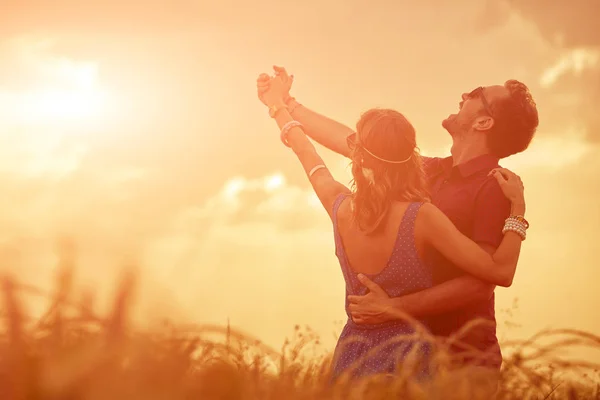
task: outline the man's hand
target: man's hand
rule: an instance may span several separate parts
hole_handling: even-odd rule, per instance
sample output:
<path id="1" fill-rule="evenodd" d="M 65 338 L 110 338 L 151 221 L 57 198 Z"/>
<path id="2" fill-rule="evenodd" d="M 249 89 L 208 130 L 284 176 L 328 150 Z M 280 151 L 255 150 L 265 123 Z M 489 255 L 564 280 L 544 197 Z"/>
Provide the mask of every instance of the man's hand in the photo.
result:
<path id="1" fill-rule="evenodd" d="M 288 74 L 285 68 L 277 66 L 273 66 L 275 77 L 280 77 L 284 87 L 284 102 L 288 103 L 287 102 L 290 97 L 289 93 L 291 89 L 293 82 L 294 76 Z M 259 99 L 264 103 L 263 97 L 265 93 L 270 89 L 271 78 L 268 74 L 262 73 L 257 80 L 257 90 Z"/>
<path id="2" fill-rule="evenodd" d="M 389 314 L 393 307 L 389 297 L 383 289 L 362 274 L 358 274 L 358 280 L 370 290 L 368 294 L 361 296 L 356 296 L 352 295 L 348 296 L 349 303 L 349 309 L 353 321 L 357 324 L 374 324 L 386 322 L 395 319 Z"/>

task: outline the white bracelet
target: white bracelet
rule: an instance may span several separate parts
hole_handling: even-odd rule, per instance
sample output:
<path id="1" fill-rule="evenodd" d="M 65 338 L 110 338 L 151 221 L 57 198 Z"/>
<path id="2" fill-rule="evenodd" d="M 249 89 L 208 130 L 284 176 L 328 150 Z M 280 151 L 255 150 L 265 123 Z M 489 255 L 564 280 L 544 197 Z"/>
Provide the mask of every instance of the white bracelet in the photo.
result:
<path id="1" fill-rule="evenodd" d="M 302 127 L 302 125 L 299 121 L 292 120 L 285 124 L 282 128 L 280 134 L 281 141 L 288 147 L 291 147 L 287 141 L 287 135 L 290 129 L 294 127 Z"/>
<path id="2" fill-rule="evenodd" d="M 529 227 L 529 223 L 523 216 L 517 215 L 510 215 L 504 222 L 513 221 L 523 224 L 525 229 L 528 229 Z"/>
<path id="3" fill-rule="evenodd" d="M 521 230 L 521 231 L 526 232 L 527 228 L 527 226 L 523 223 L 519 221 L 515 220 L 508 220 L 507 222 L 506 220 L 504 227 L 510 227 Z"/>
<path id="4" fill-rule="evenodd" d="M 312 168 L 308 174 L 308 177 L 311 178 L 318 170 L 326 168 L 326 166 L 322 164 L 319 164 Z"/>
<path id="5" fill-rule="evenodd" d="M 521 238 L 523 240 L 527 239 L 526 238 L 526 232 L 525 225 L 521 223 L 518 223 L 511 221 L 505 223 L 502 233 L 504 234 L 509 231 L 517 233 Z"/>

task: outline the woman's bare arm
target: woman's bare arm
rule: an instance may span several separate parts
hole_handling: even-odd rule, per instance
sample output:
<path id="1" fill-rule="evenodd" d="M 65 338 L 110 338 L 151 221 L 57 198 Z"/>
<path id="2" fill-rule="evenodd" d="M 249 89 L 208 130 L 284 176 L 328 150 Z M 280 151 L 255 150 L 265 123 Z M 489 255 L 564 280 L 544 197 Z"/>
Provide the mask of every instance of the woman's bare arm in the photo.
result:
<path id="1" fill-rule="evenodd" d="M 511 286 L 514 277 L 522 243 L 522 239 L 517 233 L 510 231 L 506 232 L 500 245 L 494 253 L 490 254 L 473 241 L 459 231 L 445 214 L 436 207 L 430 204 L 425 204 L 422 208 L 422 220 L 424 224 L 424 233 L 426 242 L 432 246 L 454 264 L 468 273 L 481 279 L 497 285 L 507 287 Z M 523 215 L 526 207 L 519 205 L 514 205 L 511 214 Z"/>
<path id="2" fill-rule="evenodd" d="M 301 163 L 317 196 L 332 219 L 333 217 L 333 205 L 337 197 L 343 193 L 350 193 L 350 191 L 346 186 L 335 180 L 327 168 L 318 169 L 312 176 L 308 176 L 312 169 L 319 165 L 326 165 L 317 152 L 314 146 L 305 134 L 301 127 L 292 127 L 287 136 L 287 140 L 296 155 Z M 286 108 L 283 103 L 275 106 L 280 109 L 276 115 L 275 119 L 280 130 L 289 122 L 294 120 Z"/>

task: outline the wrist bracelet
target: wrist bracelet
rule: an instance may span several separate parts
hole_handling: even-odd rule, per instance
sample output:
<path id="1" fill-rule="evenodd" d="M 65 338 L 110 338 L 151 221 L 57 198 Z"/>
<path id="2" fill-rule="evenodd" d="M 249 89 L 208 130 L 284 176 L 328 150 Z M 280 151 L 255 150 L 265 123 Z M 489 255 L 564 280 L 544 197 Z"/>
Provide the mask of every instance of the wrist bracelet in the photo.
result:
<path id="1" fill-rule="evenodd" d="M 290 129 L 294 127 L 302 127 L 302 125 L 299 121 L 292 120 L 285 124 L 282 128 L 280 134 L 280 138 L 283 144 L 288 147 L 291 147 L 288 142 L 287 139 L 287 133 L 288 135 Z"/>
<path id="2" fill-rule="evenodd" d="M 326 168 L 326 166 L 322 164 L 319 164 L 312 168 L 308 174 L 308 177 L 311 178 L 318 170 Z"/>
<path id="3" fill-rule="evenodd" d="M 528 227 L 525 223 L 513 217 L 510 217 L 506 219 L 502 232 L 504 234 L 509 231 L 515 232 L 520 236 L 522 240 L 526 240 L 526 231 Z"/>
<path id="4" fill-rule="evenodd" d="M 525 229 L 528 229 L 529 227 L 529 222 L 521 215 L 510 215 L 505 221 L 505 222 L 511 220 L 517 221 L 525 225 Z"/>

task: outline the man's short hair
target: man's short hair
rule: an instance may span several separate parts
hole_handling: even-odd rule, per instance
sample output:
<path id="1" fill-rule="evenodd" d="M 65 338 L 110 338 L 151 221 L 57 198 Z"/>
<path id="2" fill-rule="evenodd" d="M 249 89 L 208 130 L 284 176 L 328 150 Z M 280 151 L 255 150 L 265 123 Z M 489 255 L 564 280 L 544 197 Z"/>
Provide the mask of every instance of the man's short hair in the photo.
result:
<path id="1" fill-rule="evenodd" d="M 504 86 L 509 90 L 509 96 L 495 101 L 491 106 L 494 116 L 494 124 L 487 136 L 487 141 L 488 147 L 491 153 L 500 158 L 504 158 L 524 151 L 530 144 L 538 126 L 539 122 L 537 108 L 530 92 L 526 85 L 516 80 L 507 80 Z"/>

